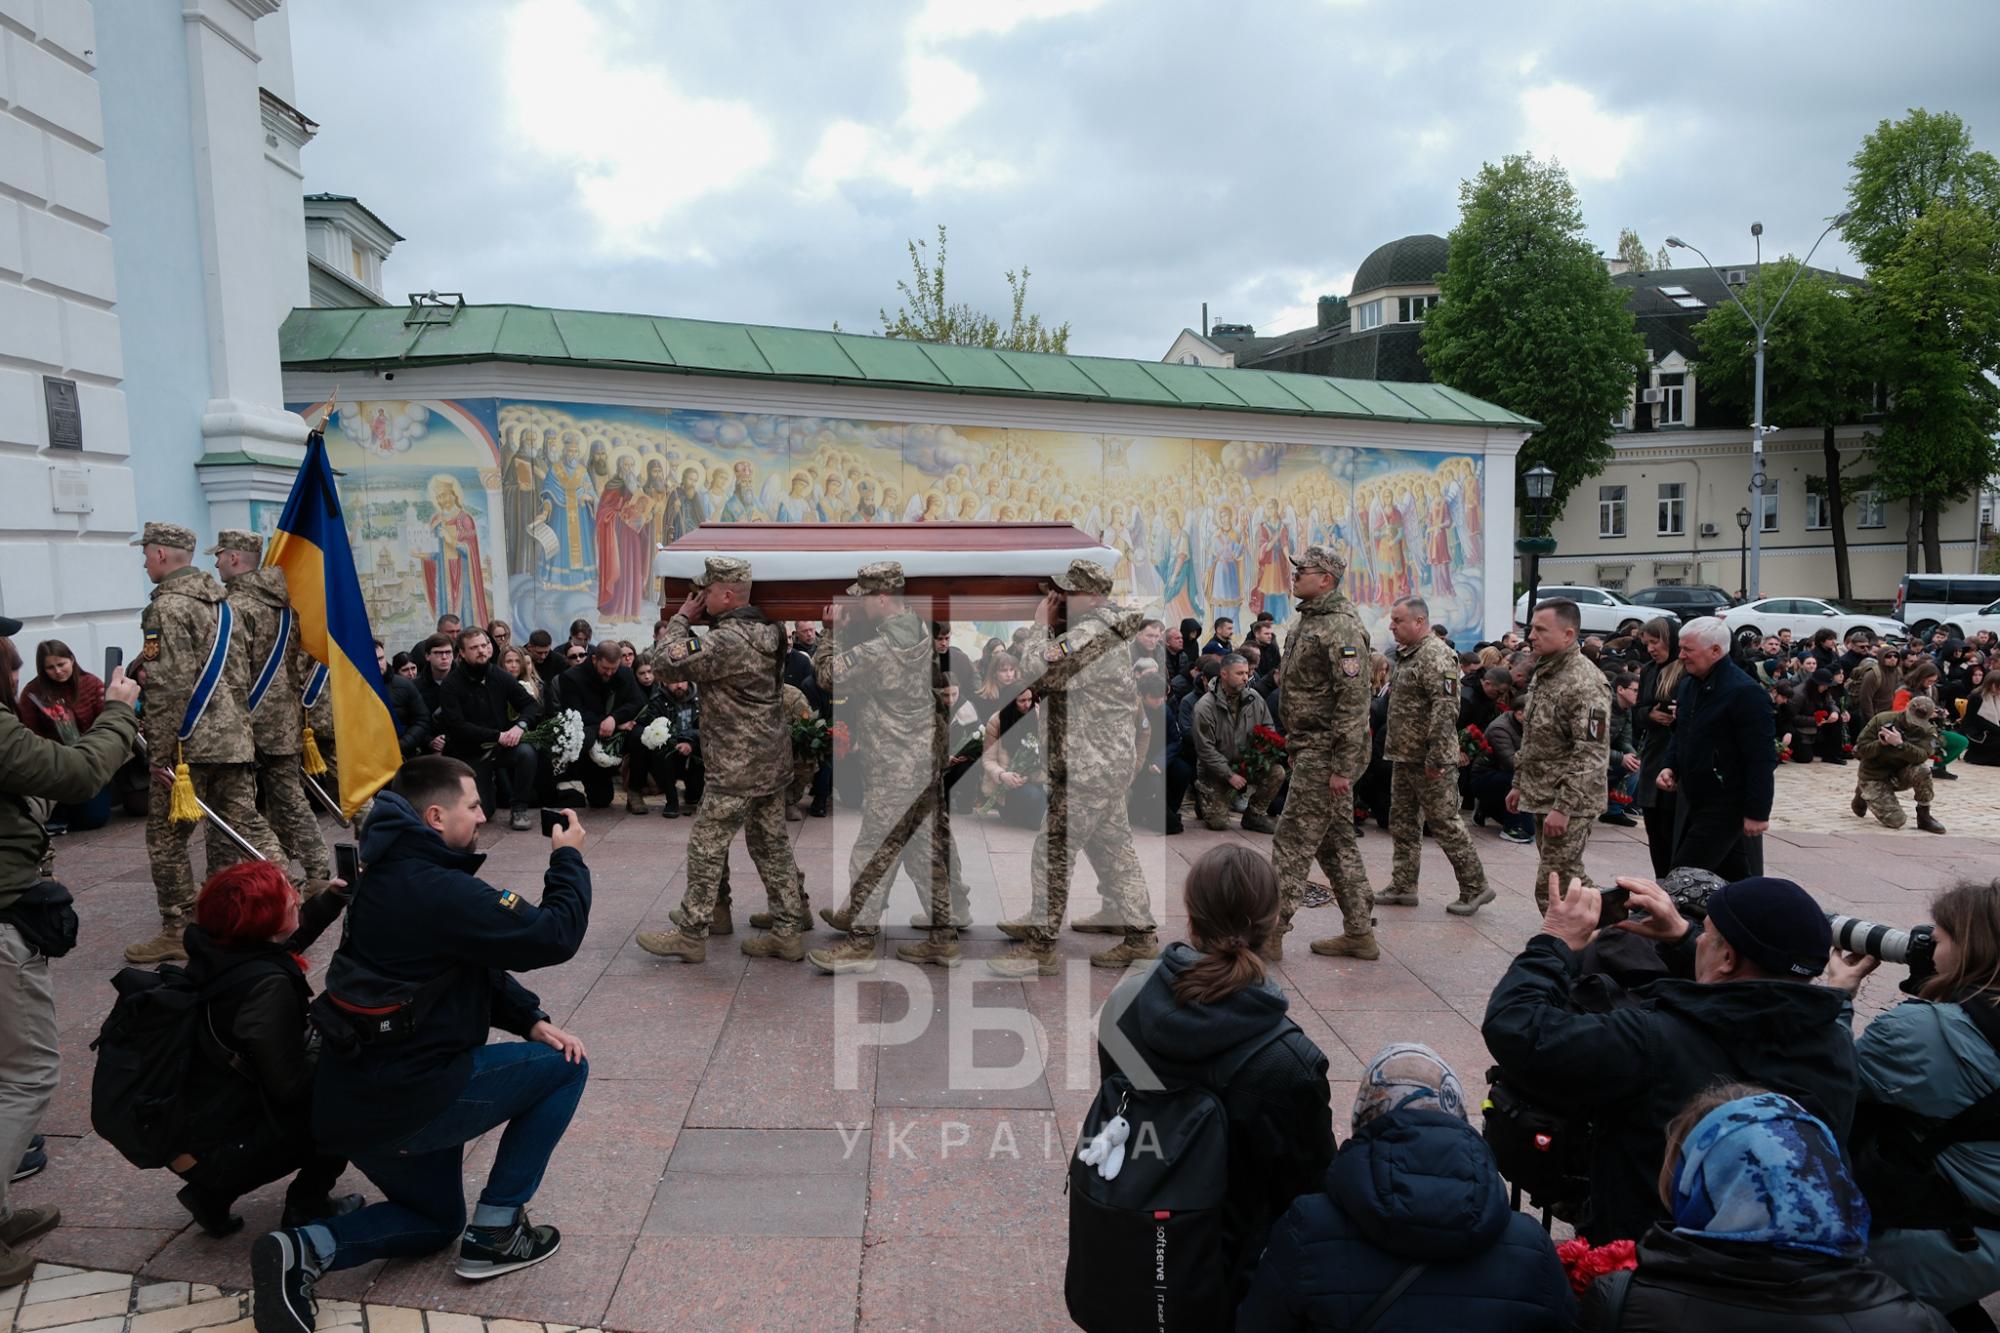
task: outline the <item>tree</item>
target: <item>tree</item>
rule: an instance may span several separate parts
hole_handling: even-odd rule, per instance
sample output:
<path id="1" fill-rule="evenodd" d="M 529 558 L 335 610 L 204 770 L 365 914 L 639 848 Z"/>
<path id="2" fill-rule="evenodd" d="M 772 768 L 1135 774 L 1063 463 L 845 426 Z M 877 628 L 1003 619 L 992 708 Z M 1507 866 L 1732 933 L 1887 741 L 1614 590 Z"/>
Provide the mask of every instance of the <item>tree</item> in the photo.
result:
<path id="1" fill-rule="evenodd" d="M 1617 246 L 1616 257 L 1625 263 L 1629 272 L 1640 274 L 1650 271 L 1653 266 L 1652 258 L 1636 232 L 1630 228 L 1625 228 L 1620 231 Z"/>
<path id="2" fill-rule="evenodd" d="M 949 303 L 946 293 L 947 228 L 938 224 L 935 260 L 927 269 L 923 252 L 929 248 L 924 240 L 912 240 L 907 244 L 913 278 L 896 283 L 904 301 L 893 318 L 885 309 L 880 312 L 883 337 L 1020 351 L 1060 353 L 1066 351 L 1070 330 L 1068 322 L 1053 328 L 1045 327 L 1039 315 L 1025 314 L 1026 290 L 1031 271 L 1026 267 L 1004 274 L 1012 295 L 1010 322 L 1003 326 L 998 319 L 963 303 Z"/>
<path id="3" fill-rule="evenodd" d="M 1477 178 L 1461 183 L 1461 220 L 1451 233 L 1440 302 L 1424 320 L 1421 347 L 1436 380 L 1542 422 L 1517 458 L 1517 477 L 1541 462 L 1556 473 L 1551 513 L 1558 515 L 1573 489 L 1611 459 L 1610 422 L 1626 409 L 1645 350 L 1632 318 L 1592 244 L 1586 239 L 1578 200 L 1561 165 L 1518 154 L 1483 166 Z"/>
<path id="4" fill-rule="evenodd" d="M 1788 426 L 1818 425 L 1821 429 L 1824 466 L 1823 494 L 1829 513 L 1835 553 L 1837 595 L 1844 599 L 1853 596 L 1844 511 L 1846 500 L 1835 427 L 1857 421 L 1872 408 L 1874 366 L 1868 322 L 1858 286 L 1808 271 L 1799 277 L 1767 333 L 1765 422 Z M 1695 328 L 1702 393 L 1710 403 L 1740 410 L 1746 422 L 1753 416 L 1754 332 L 1743 311 L 1732 301 L 1717 305 Z M 1763 266 L 1739 296 L 1751 310 L 1770 311 L 1800 268 L 1797 260 L 1789 257 Z"/>
<path id="5" fill-rule="evenodd" d="M 1667 247 L 1663 245 L 1657 250 L 1651 271 L 1663 271 L 1670 270 L 1675 267 Z"/>
<path id="6" fill-rule="evenodd" d="M 1884 496 L 1908 501 L 1910 516 L 1906 537 L 1908 568 L 1917 569 L 1919 534 L 1926 568 L 1937 572 L 1941 565 L 1940 509 L 1972 494 L 2000 468 L 1994 434 L 2000 415 L 1987 374 L 2000 360 L 2000 161 L 1978 148 L 1957 116 L 1915 109 L 1899 122 L 1881 121 L 1851 160 L 1849 245 L 1869 269 L 1868 311 L 1890 404 L 1876 455 Z"/>

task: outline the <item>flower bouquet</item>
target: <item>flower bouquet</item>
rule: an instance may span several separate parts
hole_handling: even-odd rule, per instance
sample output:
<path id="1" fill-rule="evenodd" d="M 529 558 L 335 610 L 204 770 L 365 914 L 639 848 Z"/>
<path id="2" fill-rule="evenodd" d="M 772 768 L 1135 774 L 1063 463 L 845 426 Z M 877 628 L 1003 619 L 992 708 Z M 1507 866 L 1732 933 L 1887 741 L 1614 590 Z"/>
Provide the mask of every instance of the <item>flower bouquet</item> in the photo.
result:
<path id="1" fill-rule="evenodd" d="M 614 731 L 610 737 L 594 740 L 589 750 L 589 757 L 592 763 L 601 768 L 616 768 L 623 762 L 625 741 L 628 733 L 621 731 Z"/>
<path id="2" fill-rule="evenodd" d="M 816 768 L 828 762 L 834 752 L 834 739 L 831 725 L 821 716 L 814 713 L 790 722 L 790 735 L 793 754 L 796 759 L 806 761 Z"/>
<path id="3" fill-rule="evenodd" d="M 846 758 L 852 749 L 852 740 L 851 733 L 846 723 L 837 721 L 829 727 L 828 732 L 832 747 L 832 757 L 837 762 Z"/>
<path id="4" fill-rule="evenodd" d="M 1584 1238 L 1580 1236 L 1557 1245 L 1557 1256 L 1576 1295 L 1583 1296 L 1598 1278 L 1620 1270 L 1637 1268 L 1634 1241 L 1623 1239 L 1595 1248 Z"/>
<path id="5" fill-rule="evenodd" d="M 560 772 L 576 761 L 582 752 L 584 744 L 583 726 L 580 714 L 574 710 L 563 710 L 546 716 L 522 734 L 522 742 L 532 745 L 539 753 L 548 756 L 553 771 Z M 489 742 L 483 752 L 490 757 L 498 748 L 497 742 Z"/>
<path id="6" fill-rule="evenodd" d="M 1270 727 L 1261 725 L 1254 728 L 1237 760 L 1237 770 L 1251 788 L 1255 789 L 1273 767 L 1282 764 L 1286 753 L 1286 743 L 1284 737 Z"/>
<path id="7" fill-rule="evenodd" d="M 1471 724 L 1459 730 L 1459 750 L 1471 760 L 1493 754 L 1493 748 L 1482 728 L 1475 724 Z"/>
<path id="8" fill-rule="evenodd" d="M 654 718 L 639 730 L 639 739 L 643 748 L 649 751 L 657 751 L 676 741 L 675 725 L 672 718 L 663 714 Z"/>
<path id="9" fill-rule="evenodd" d="M 1780 739 L 1774 739 L 1777 762 L 1782 763 L 1790 762 L 1792 756 L 1791 746 Z"/>

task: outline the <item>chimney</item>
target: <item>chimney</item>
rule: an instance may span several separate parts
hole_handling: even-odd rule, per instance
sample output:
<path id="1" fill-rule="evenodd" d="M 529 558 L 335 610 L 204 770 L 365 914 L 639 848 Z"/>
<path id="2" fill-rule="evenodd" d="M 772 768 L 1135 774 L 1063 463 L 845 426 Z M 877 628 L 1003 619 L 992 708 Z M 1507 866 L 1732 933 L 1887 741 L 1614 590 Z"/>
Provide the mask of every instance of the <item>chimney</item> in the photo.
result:
<path id="1" fill-rule="evenodd" d="M 1322 331 L 1334 329 L 1347 323 L 1347 303 L 1345 298 L 1332 295 L 1322 295 L 1317 301 L 1317 328 Z"/>

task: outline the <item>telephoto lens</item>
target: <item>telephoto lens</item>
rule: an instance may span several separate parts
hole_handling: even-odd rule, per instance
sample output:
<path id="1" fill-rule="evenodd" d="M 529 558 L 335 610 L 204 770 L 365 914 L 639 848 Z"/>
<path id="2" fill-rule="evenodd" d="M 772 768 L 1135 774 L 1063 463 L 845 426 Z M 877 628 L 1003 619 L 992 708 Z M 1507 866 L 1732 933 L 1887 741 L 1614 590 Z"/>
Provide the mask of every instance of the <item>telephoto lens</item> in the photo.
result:
<path id="1" fill-rule="evenodd" d="M 1849 916 L 1828 914 L 1835 946 L 1843 951 L 1868 955 L 1885 962 L 1909 966 L 1914 971 L 1931 972 L 1935 947 L 1933 927 L 1927 924 L 1908 929 L 1899 929 Z"/>

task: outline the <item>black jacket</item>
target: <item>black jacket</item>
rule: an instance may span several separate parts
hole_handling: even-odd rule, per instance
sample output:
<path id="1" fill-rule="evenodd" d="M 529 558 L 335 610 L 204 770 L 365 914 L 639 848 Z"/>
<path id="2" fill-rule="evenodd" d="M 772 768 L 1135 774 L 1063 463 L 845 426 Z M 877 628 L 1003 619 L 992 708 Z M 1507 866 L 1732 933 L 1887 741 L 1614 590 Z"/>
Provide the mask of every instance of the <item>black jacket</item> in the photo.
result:
<path id="1" fill-rule="evenodd" d="M 1639 671 L 1640 679 L 1638 699 L 1633 715 L 1633 728 L 1641 759 L 1640 784 L 1637 796 L 1640 807 L 1651 808 L 1660 802 L 1655 780 L 1665 760 L 1674 736 L 1674 726 L 1659 724 L 1651 718 L 1652 711 L 1666 702 L 1658 699 L 1660 676 L 1670 664 L 1656 663 L 1649 658 Z M 1666 793 L 1669 803 L 1673 797 Z"/>
<path id="2" fill-rule="evenodd" d="M 349 1055 L 328 1047 L 321 1055 L 314 1091 L 313 1121 L 316 1140 L 329 1151 L 350 1153 L 390 1151 L 453 1102 L 470 1077 L 472 1055 L 496 1028 L 522 1036 L 547 1014 L 507 970 L 557 966 L 574 956 L 586 933 L 591 897 L 591 878 L 578 850 L 564 848 L 551 853 L 539 906 L 515 892 L 496 889 L 476 877 L 484 854 L 450 848 L 400 796 L 381 792 L 361 838 L 362 875 L 352 894 L 342 941 L 328 975 L 328 988 L 338 994 L 344 959 L 375 976 L 419 986 L 451 972 L 457 979 L 440 993 L 408 1038 L 363 1045 Z"/>
<path id="3" fill-rule="evenodd" d="M 645 704 L 645 691 L 640 687 L 632 670 L 622 666 L 607 680 L 599 676 L 593 661 L 588 660 L 568 669 L 558 678 L 555 688 L 559 706 L 580 713 L 586 741 L 597 738 L 598 727 L 605 716 L 610 715 L 617 725 L 633 721 Z"/>
<path id="4" fill-rule="evenodd" d="M 1850 1262 L 1762 1245 L 1730 1244 L 1678 1234 L 1664 1226 L 1652 1230 L 1638 1243 L 1638 1269 L 1625 1282 L 1622 1316 L 1613 1321 L 1608 1306 L 1613 1280 L 1600 1278 L 1585 1296 L 1579 1328 L 1588 1333 L 1774 1333 L 1947 1333 L 1951 1325 L 1886 1274 L 1866 1262 Z"/>
<path id="5" fill-rule="evenodd" d="M 1545 933 L 1532 938 L 1491 995 L 1481 1032 L 1501 1071 L 1522 1093 L 1550 1108 L 1587 1114 L 1594 1124 L 1590 1164 L 1591 1194 L 1578 1230 L 1595 1245 L 1642 1236 L 1651 1225 L 1667 1216 L 1657 1193 L 1666 1125 L 1696 1093 L 1721 1078 L 1787 1093 L 1830 1126 L 1838 1142 L 1846 1142 L 1858 1092 L 1851 1023 L 1851 996 L 1843 990 L 1791 981 L 1743 981 L 1709 984 L 1670 978 L 1636 989 L 1629 1004 L 1603 1013 L 1578 1012 L 1572 994 L 1579 972 L 1576 956 L 1564 942 Z"/>
<path id="6" fill-rule="evenodd" d="M 540 714 L 540 705 L 518 680 L 491 662 L 476 669 L 461 660 L 438 687 L 440 719 L 446 737 L 445 754 L 475 764 L 485 759 L 484 749 L 513 725 L 532 726 Z"/>
<path id="7" fill-rule="evenodd" d="M 434 734 L 432 727 L 432 707 L 426 703 L 417 682 L 392 671 L 385 680 L 402 755 L 407 758 L 425 750 Z"/>
<path id="8" fill-rule="evenodd" d="M 1673 771 L 1678 800 L 1689 805 L 1725 809 L 1749 819 L 1768 820 L 1772 803 L 1776 751 L 1771 743 L 1771 707 L 1768 692 L 1730 657 L 1723 657 L 1701 678 L 1685 672 L 1676 693 L 1675 725 L 1661 765 Z"/>
<path id="9" fill-rule="evenodd" d="M 1334 1151 L 1326 1057 L 1303 1033 L 1295 1031 L 1261 1049 L 1236 1073 L 1222 1093 L 1230 1132 L 1229 1193 L 1223 1212 L 1224 1258 L 1233 1273 L 1233 1299 L 1240 1301 L 1271 1225 L 1298 1196 L 1316 1188 Z M 1286 1019 L 1287 999 L 1271 982 L 1244 990 L 1218 1004 L 1181 1006 L 1171 994 L 1171 980 L 1201 955 L 1189 945 L 1179 941 L 1168 948 L 1150 973 L 1120 985 L 1130 997 L 1115 1026 L 1152 1071 L 1163 1080 L 1203 1081 L 1206 1070 L 1238 1047 L 1263 1037 Z M 1100 1073 L 1107 1076 L 1118 1068 L 1110 1050 L 1099 1046 Z"/>
<path id="10" fill-rule="evenodd" d="M 1442 1111 L 1409 1109 L 1382 1114 L 1340 1147 L 1319 1191 L 1300 1195 L 1273 1229 L 1236 1324 L 1245 1333 L 1347 1329 L 1414 1262 L 1428 1267 L 1374 1326 L 1375 1333 L 1427 1333 L 1448 1328 L 1456 1333 L 1568 1333 L 1576 1306 L 1550 1237 L 1529 1215 L 1513 1211 L 1489 1147 L 1465 1120 Z"/>

